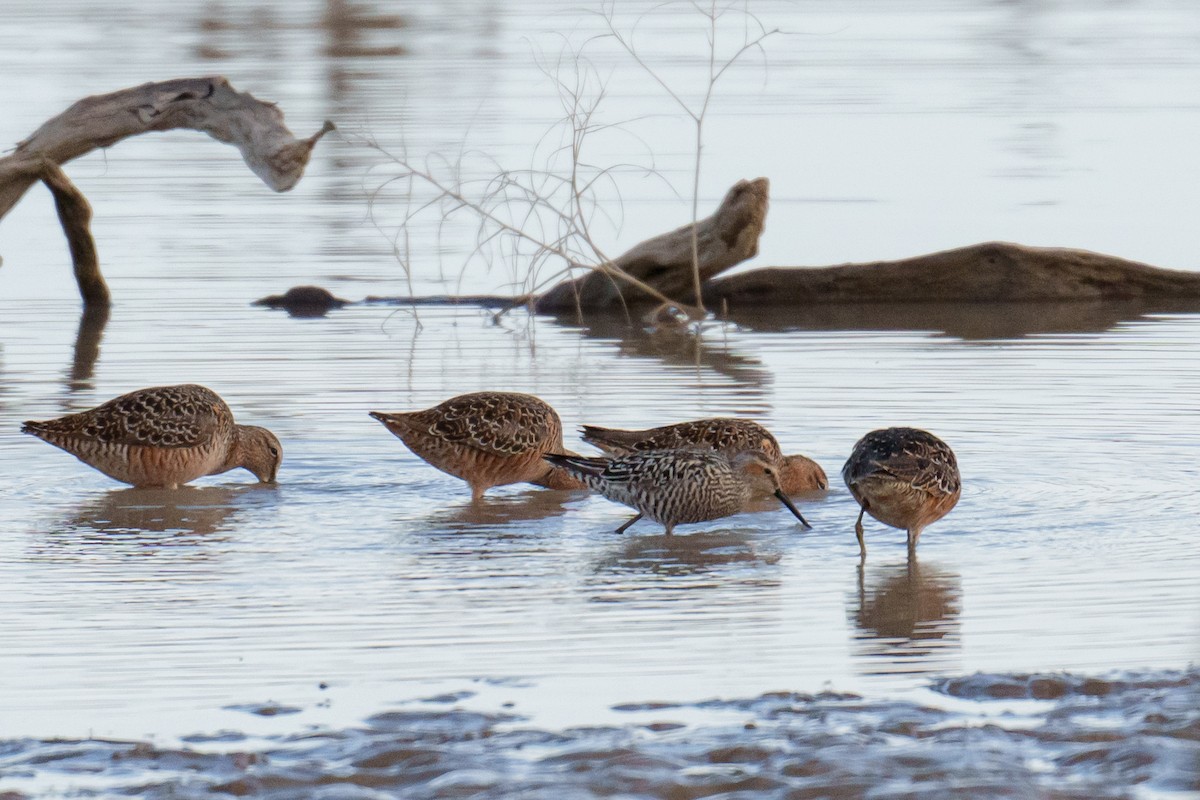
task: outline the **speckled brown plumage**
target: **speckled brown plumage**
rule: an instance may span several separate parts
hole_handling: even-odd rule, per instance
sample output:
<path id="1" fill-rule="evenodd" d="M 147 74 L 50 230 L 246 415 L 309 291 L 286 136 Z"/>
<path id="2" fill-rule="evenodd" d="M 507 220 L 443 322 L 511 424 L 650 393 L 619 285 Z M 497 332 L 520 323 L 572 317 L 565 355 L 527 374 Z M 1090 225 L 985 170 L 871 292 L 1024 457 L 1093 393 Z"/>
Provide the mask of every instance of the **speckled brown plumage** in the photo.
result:
<path id="1" fill-rule="evenodd" d="M 826 489 L 828 485 L 826 474 L 816 462 L 802 455 L 784 456 L 776 438 L 763 426 L 752 420 L 722 417 L 685 422 L 643 430 L 622 430 L 591 426 L 582 426 L 583 439 L 609 454 L 620 455 L 651 450 L 708 447 L 729 455 L 750 450 L 760 450 L 779 465 L 781 488 L 789 496 L 801 493 Z"/>
<path id="2" fill-rule="evenodd" d="M 202 386 L 189 384 L 141 389 L 113 399 L 93 409 L 46 421 L 26 421 L 22 430 L 68 452 L 112 478 L 141 487 L 175 487 L 199 477 L 245 467 L 263 482 L 274 481 L 283 451 L 274 435 L 260 427 L 237 425 L 227 404 L 214 392 Z"/>
<path id="3" fill-rule="evenodd" d="M 371 416 L 381 422 L 415 454 L 437 469 L 466 481 L 471 487 L 473 500 L 478 500 L 489 487 L 528 482 L 559 489 L 581 489 L 583 484 L 549 465 L 541 456 L 550 453 L 565 453 L 561 421 L 552 407 L 539 398 L 526 394 L 503 392 L 478 392 L 457 396 L 426 410 L 398 413 L 370 412 Z"/>
<path id="4" fill-rule="evenodd" d="M 961 494 L 961 481 L 956 459 L 950 447 L 938 437 L 919 429 L 896 427 L 871 432 L 858 441 L 842 471 L 843 479 L 861 508 L 856 530 L 862 554 L 866 554 L 862 523 L 863 512 L 888 525 L 907 530 L 909 547 L 914 548 L 923 528 L 945 516 L 956 504 Z"/>
<path id="5" fill-rule="evenodd" d="M 807 528 L 807 523 L 780 488 L 776 464 L 761 451 L 744 451 L 732 457 L 718 451 L 693 448 L 689 449 L 644 451 L 609 459 L 547 454 L 546 460 L 567 471 L 610 500 L 633 507 L 640 513 L 617 530 L 622 532 L 643 516 L 663 524 L 667 534 L 672 534 L 675 525 L 713 520 L 741 512 L 756 494 L 775 494 Z"/>

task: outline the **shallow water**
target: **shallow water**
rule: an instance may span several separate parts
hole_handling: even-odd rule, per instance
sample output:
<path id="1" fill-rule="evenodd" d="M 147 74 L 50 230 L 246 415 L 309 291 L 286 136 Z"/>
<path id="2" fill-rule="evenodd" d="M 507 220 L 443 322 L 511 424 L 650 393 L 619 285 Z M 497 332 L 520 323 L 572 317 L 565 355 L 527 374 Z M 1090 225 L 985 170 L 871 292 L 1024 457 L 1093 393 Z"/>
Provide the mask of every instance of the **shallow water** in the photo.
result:
<path id="1" fill-rule="evenodd" d="M 1200 551 L 1191 504 L 1197 473 L 1200 308 L 1124 304 L 990 308 L 826 309 L 712 321 L 698 338 L 598 319 L 585 326 L 513 315 L 496 325 L 480 310 L 353 305 L 321 319 L 295 319 L 248 303 L 298 283 L 319 283 L 348 298 L 408 291 L 389 244 L 365 219 L 367 172 L 379 156 L 351 140 L 324 141 L 294 193 L 271 197 L 226 148 L 180 133 L 127 142 L 69 167 L 96 208 L 96 233 L 116 303 L 109 319 L 81 318 L 49 199 L 32 193 L 0 228 L 0 397 L 0 789 L 39 795 L 88 790 L 188 797 L 176 776 L 151 787 L 146 770 L 195 771 L 202 786 L 258 779 L 279 796 L 319 795 L 318 774 L 342 774 L 379 748 L 389 770 L 409 763 L 389 749 L 410 734 L 446 759 L 414 796 L 510 785 L 548 793 L 621 785 L 632 795 L 683 796 L 751 790 L 800 797 L 826 789 L 787 778 L 789 760 L 815 750 L 817 772 L 857 743 L 933 749 L 934 769 L 870 748 L 842 759 L 849 795 L 954 790 L 965 796 L 1182 796 L 1196 790 L 1194 663 L 1200 655 Z M 774 196 L 759 265 L 890 257 L 991 238 L 1089 247 L 1169 266 L 1190 266 L 1199 116 L 1198 13 L 1137 1 L 1082 15 L 1068 5 L 927 3 L 916 11 L 835 4 L 763 7 L 798 35 L 771 52 L 770 80 L 740 72 L 714 117 L 704 192 L 710 206 L 734 178 L 769 174 Z M 368 30 L 368 45 L 407 51 L 331 55 L 318 6 L 226 3 L 228 26 L 125 9 L 13 3 L 0 30 L 4 138 L 14 142 L 79 95 L 161 77 L 217 72 L 283 107 L 295 131 L 308 133 L 327 115 L 393 145 L 456 147 L 464 129 L 502 154 L 518 153 L 555 114 L 520 36 L 565 27 L 543 4 L 413 9 L 409 28 Z M 648 523 L 613 535 L 627 511 L 600 498 L 509 487 L 474 509 L 463 485 L 420 463 L 365 412 L 414 408 L 483 387 L 535 392 L 557 407 L 568 431 L 583 423 L 636 427 L 714 414 L 752 415 L 827 469 L 833 489 L 800 504 L 814 531 L 772 508 L 663 537 Z M 21 421 L 79 410 L 141 385 L 199 381 L 222 393 L 241 420 L 276 430 L 287 458 L 276 489 L 234 472 L 174 493 L 127 490 L 17 430 Z M 956 448 L 966 488 L 958 509 L 923 535 L 918 561 L 907 563 L 902 533 L 868 524 L 869 560 L 860 568 L 853 527 L 856 508 L 836 475 L 857 436 L 888 423 L 929 427 Z M 1072 699 L 999 707 L 986 691 L 929 691 L 945 678 L 985 671 L 1001 687 L 1012 673 L 1103 675 L 1128 668 L 1148 671 L 1089 712 Z M 684 221 L 687 207 L 636 181 L 625 191 L 627 244 Z M 443 236 L 444 281 L 429 249 L 412 277 L 416 291 L 455 291 L 462 243 Z M 686 186 L 684 140 L 666 123 L 651 144 L 667 173 Z M 788 757 L 749 770 L 713 766 L 722 747 L 772 748 Z M 616 65 L 614 99 L 632 112 L 659 102 Z M 464 291 L 503 291 L 507 270 L 469 267 Z M 1096 725 L 1116 732 L 1112 752 L 1089 757 L 1082 741 Z M 568 781 L 586 752 L 603 762 L 590 784 Z M 1042 734 L 1008 733 L 1009 710 Z M 773 704 L 788 704 L 805 720 L 798 733 Z M 438 240 L 430 222 L 412 226 L 417 244 Z M 1020 756 L 1024 784 L 996 765 Z M 989 756 L 955 761 L 964 739 Z M 756 147 L 734 146 L 751 117 Z M 742 700 L 781 690 L 815 698 Z M 396 792 L 390 777 L 355 784 Z M 474 733 L 496 730 L 483 754 Z"/>

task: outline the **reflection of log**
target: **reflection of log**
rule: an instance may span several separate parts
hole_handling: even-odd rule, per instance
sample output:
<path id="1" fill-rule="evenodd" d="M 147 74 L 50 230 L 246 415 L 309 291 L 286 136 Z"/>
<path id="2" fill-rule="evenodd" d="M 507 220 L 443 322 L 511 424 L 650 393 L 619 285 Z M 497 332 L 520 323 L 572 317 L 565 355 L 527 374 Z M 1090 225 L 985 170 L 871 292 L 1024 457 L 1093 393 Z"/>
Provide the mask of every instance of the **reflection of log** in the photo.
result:
<path id="1" fill-rule="evenodd" d="M 87 202 L 58 166 L 98 148 L 106 148 L 125 138 L 148 132 L 184 128 L 205 132 L 216 140 L 237 146 L 249 168 L 274 191 L 287 191 L 299 181 L 316 141 L 334 127 L 328 121 L 316 135 L 297 141 L 283 123 L 283 113 L 275 106 L 233 89 L 223 77 L 172 80 L 146 84 L 105 95 L 84 98 L 42 125 L 11 154 L 0 159 L 0 218 L 4 217 L 36 180 L 43 180 L 54 194 L 60 218 L 71 247 L 81 294 L 86 305 L 107 305 L 110 298 L 101 276 L 89 227 L 90 211 Z"/>
<path id="2" fill-rule="evenodd" d="M 689 327 L 675 328 L 644 328 L 638 325 L 630 325 L 625 315 L 614 312 L 588 314 L 583 324 L 577 324 L 567 315 L 556 317 L 557 324 L 575 329 L 582 337 L 612 342 L 619 357 L 656 359 L 669 367 L 703 370 L 729 379 L 743 389 L 743 402 L 763 401 L 762 389 L 773 381 L 771 373 L 759 359 L 736 352 L 718 337 L 707 337 Z"/>
<path id="3" fill-rule="evenodd" d="M 1186 298 L 1165 297 L 1130 300 L 1097 300 L 1018 302 L 926 302 L 814 304 L 765 306 L 737 306 L 720 317 L 746 329 L 763 332 L 806 331 L 931 331 L 966 340 L 1012 339 L 1037 334 L 1104 332 L 1123 322 L 1142 319 L 1151 314 L 1200 312 L 1200 297 Z"/>
<path id="4" fill-rule="evenodd" d="M 813 268 L 773 268 L 753 270 L 706 284 L 703 298 L 713 306 L 734 310 L 753 306 L 888 302 L 1007 302 L 1200 297 L 1200 273 L 1169 270 L 1094 252 L 1064 248 L 1038 248 L 1009 243 L 991 242 L 895 261 Z"/>
<path id="5" fill-rule="evenodd" d="M 608 269 L 597 269 L 580 278 L 556 285 L 536 300 L 536 311 L 549 312 L 582 309 L 620 308 L 624 304 L 662 302 L 622 280 L 622 276 L 632 277 L 682 304 L 694 304 L 692 235 L 693 225 L 686 226 L 644 241 L 614 260 Z M 759 238 L 763 230 L 768 202 L 769 182 L 765 177 L 752 180 L 742 180 L 729 190 L 717 211 L 696 223 L 701 281 L 706 281 L 723 271 L 757 254 Z"/>

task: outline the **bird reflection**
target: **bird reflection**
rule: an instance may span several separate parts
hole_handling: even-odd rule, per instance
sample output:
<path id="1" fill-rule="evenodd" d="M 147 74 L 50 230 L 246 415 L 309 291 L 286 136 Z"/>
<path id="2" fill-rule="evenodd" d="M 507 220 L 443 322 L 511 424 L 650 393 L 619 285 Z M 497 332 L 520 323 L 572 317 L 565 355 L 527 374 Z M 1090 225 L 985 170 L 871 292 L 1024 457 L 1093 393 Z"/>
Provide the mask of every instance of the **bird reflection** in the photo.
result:
<path id="1" fill-rule="evenodd" d="M 781 552 L 761 549 L 754 536 L 734 531 L 715 531 L 681 535 L 632 535 L 622 538 L 621 545 L 607 557 L 597 563 L 594 571 L 600 574 L 621 574 L 645 573 L 674 576 L 707 574 L 734 565 L 758 566 L 776 564 L 781 558 Z"/>
<path id="2" fill-rule="evenodd" d="M 328 56 L 339 58 L 389 57 L 405 55 L 406 49 L 402 44 L 371 44 L 367 33 L 375 31 L 402 30 L 409 25 L 409 20 L 404 16 L 382 14 L 369 3 L 358 3 L 351 0 L 327 0 L 325 14 L 322 20 L 322 27 L 328 33 L 329 41 L 325 51 Z"/>
<path id="3" fill-rule="evenodd" d="M 867 674 L 918 673 L 937 671 L 943 668 L 945 659 L 960 648 L 961 579 L 959 575 L 921 564 L 914 553 L 907 562 L 868 570 L 863 563 L 858 566 L 857 602 L 849 611 L 850 620 L 855 627 L 856 656 Z"/>
<path id="4" fill-rule="evenodd" d="M 429 518 L 429 524 L 433 529 L 454 531 L 467 530 L 476 531 L 481 528 L 493 528 L 511 526 L 515 523 L 535 522 L 561 516 L 565 513 L 564 503 L 578 494 L 570 492 L 535 489 L 512 495 L 490 495 L 485 502 L 465 504 L 442 511 Z"/>
<path id="5" fill-rule="evenodd" d="M 769 384 L 772 380 L 771 373 L 758 359 L 736 353 L 726 345 L 687 326 L 644 327 L 620 313 L 589 312 L 582 322 L 571 316 L 561 316 L 554 318 L 558 324 L 574 328 L 584 337 L 615 342 L 620 356 L 656 359 L 667 365 L 702 368 L 726 377 L 741 385 L 757 390 Z"/>
<path id="6" fill-rule="evenodd" d="M 998 303 L 919 302 L 886 304 L 868 303 L 764 307 L 729 311 L 722 317 L 750 330 L 769 332 L 792 331 L 842 331 L 851 330 L 882 331 L 905 330 L 934 331 L 967 341 L 982 341 L 1011 339 L 1040 334 L 1069 333 L 1100 333 L 1110 330 L 1122 322 L 1147 319 L 1151 314 L 1200 312 L 1200 299 Z"/>
<path id="7" fill-rule="evenodd" d="M 95 366 L 100 354 L 100 347 L 104 331 L 109 319 L 110 310 L 107 306 L 85 306 L 81 315 L 74 346 L 72 363 L 68 372 L 66 388 L 69 394 L 92 389 Z"/>
<path id="8" fill-rule="evenodd" d="M 179 489 L 122 489 L 110 491 L 77 510 L 62 527 L 72 532 L 104 534 L 97 539 L 103 539 L 112 534 L 170 533 L 183 536 L 210 535 L 228 529 L 231 515 L 236 511 L 235 500 L 244 490 L 230 487 L 210 486 L 206 487 L 183 487 Z M 156 543 L 163 543 L 162 538 L 155 538 Z"/>

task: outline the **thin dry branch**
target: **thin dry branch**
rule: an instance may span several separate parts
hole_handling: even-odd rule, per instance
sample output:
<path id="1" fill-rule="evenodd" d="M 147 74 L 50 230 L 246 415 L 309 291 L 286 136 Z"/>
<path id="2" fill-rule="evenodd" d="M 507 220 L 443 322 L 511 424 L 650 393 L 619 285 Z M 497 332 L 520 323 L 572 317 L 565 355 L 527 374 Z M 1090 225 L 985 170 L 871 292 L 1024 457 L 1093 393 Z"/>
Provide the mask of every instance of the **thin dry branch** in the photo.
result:
<path id="1" fill-rule="evenodd" d="M 753 51 L 763 52 L 763 41 L 778 33 L 778 29 L 768 30 L 746 5 L 738 3 L 723 5 L 711 0 L 707 10 L 694 0 L 688 4 L 708 20 L 706 35 L 708 50 L 708 72 L 707 81 L 702 97 L 695 108 L 684 99 L 682 91 L 671 86 L 642 56 L 635 43 L 637 27 L 647 14 L 640 16 L 627 37 L 622 33 L 615 23 L 615 2 L 604 6 L 598 13 L 607 26 L 607 32 L 602 38 L 611 38 L 665 93 L 693 123 L 695 137 L 692 181 L 692 221 L 698 223 L 700 181 L 704 147 L 704 126 L 717 84 L 723 75 L 745 55 Z M 718 21 L 727 13 L 738 13 L 745 23 L 742 42 L 731 55 L 717 62 L 719 28 Z M 702 275 L 699 233 L 699 224 L 692 227 L 692 294 L 697 305 L 703 310 L 702 285 L 705 279 Z M 757 27 L 757 34 L 751 35 L 750 25 Z M 655 7 L 659 9 L 669 4 L 664 3 Z"/>
<path id="2" fill-rule="evenodd" d="M 182 128 L 200 131 L 222 142 L 236 146 L 248 167 L 275 192 L 289 191 L 301 178 L 315 143 L 335 126 L 327 120 L 321 130 L 307 139 L 297 140 L 283 123 L 283 114 L 275 105 L 236 90 L 221 76 L 149 83 L 107 94 L 83 98 L 42 125 L 10 154 L 0 159 L 0 220 L 5 216 L 39 178 L 51 188 L 75 263 L 76 274 L 85 304 L 108 304 L 109 294 L 100 272 L 90 228 L 90 206 L 58 167 L 98 148 L 106 148 L 126 138 L 150 132 Z"/>
<path id="3" fill-rule="evenodd" d="M 617 260 L 590 264 L 580 262 L 570 240 L 578 227 L 577 222 L 542 196 L 522 184 L 510 183 L 506 174 L 484 180 L 488 188 L 481 201 L 467 196 L 464 185 L 456 169 L 451 181 L 442 181 L 432 169 L 419 167 L 409 162 L 403 156 L 388 155 L 403 172 L 389 179 L 385 184 L 417 178 L 433 189 L 436 198 L 424 203 L 424 207 L 446 201 L 452 202 L 450 208 L 443 211 L 443 222 L 456 211 L 465 210 L 476 216 L 480 224 L 475 253 L 492 240 L 504 235 L 517 242 L 524 242 L 535 249 L 534 262 L 539 262 L 548 257 L 557 257 L 565 266 L 555 275 L 564 274 L 571 269 L 584 269 L 613 286 L 625 284 L 660 302 L 682 304 L 678 299 L 665 295 L 653 286 L 624 271 Z M 514 202 L 527 210 L 545 210 L 560 221 L 568 224 L 568 231 L 556 237 L 536 235 L 530 232 L 528 224 L 519 224 L 500 215 L 502 211 L 511 211 L 511 197 L 505 190 L 515 187 L 519 196 Z M 514 298 L 513 307 L 525 304 L 540 287 L 532 286 L 529 294 Z M 584 236 L 588 248 L 595 253 L 602 253 L 599 247 Z M 618 287 L 611 296 L 619 303 L 622 293 Z"/>

